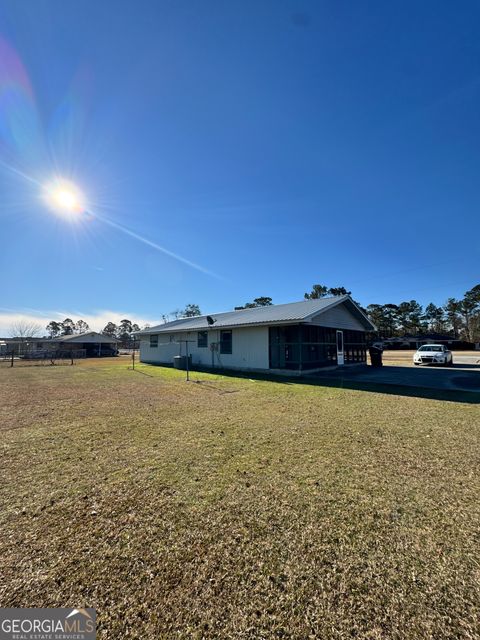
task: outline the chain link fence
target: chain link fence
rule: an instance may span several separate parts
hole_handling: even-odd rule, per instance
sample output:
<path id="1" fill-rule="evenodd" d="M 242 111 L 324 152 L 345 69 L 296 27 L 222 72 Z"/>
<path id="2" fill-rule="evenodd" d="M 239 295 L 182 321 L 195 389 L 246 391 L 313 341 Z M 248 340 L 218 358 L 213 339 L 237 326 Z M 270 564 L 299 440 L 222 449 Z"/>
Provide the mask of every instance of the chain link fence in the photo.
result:
<path id="1" fill-rule="evenodd" d="M 73 365 L 77 360 L 86 358 L 86 349 L 67 350 L 63 349 L 43 351 L 35 350 L 30 351 L 26 350 L 22 351 L 6 349 L 0 355 L 0 368 L 10 368 L 30 366 L 36 366 Z"/>

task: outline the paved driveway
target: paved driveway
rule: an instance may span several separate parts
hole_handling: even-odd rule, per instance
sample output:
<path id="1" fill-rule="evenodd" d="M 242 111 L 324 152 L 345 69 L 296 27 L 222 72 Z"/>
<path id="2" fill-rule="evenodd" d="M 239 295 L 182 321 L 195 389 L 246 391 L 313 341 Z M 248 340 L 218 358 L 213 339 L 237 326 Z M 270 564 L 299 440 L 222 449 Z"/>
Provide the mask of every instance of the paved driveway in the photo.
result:
<path id="1" fill-rule="evenodd" d="M 414 387 L 440 390 L 480 392 L 480 352 L 460 353 L 453 353 L 454 363 L 453 367 L 427 366 L 414 366 L 412 360 L 413 352 L 390 352 L 384 353 L 384 366 L 380 368 L 375 368 L 371 366 L 361 367 L 341 367 L 333 371 L 328 372 L 325 377 L 334 378 L 341 380 L 390 385 Z"/>

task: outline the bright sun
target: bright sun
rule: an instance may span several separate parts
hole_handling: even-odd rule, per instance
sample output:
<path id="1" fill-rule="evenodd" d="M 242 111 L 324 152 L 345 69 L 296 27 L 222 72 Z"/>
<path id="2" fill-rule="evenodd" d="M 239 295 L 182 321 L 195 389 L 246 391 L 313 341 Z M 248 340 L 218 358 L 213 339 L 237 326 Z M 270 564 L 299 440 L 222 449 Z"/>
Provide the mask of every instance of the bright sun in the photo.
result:
<path id="1" fill-rule="evenodd" d="M 48 204 L 57 212 L 69 216 L 75 216 L 85 211 L 85 200 L 83 195 L 79 189 L 73 184 L 67 181 L 61 180 L 54 183 L 46 188 L 46 196 Z"/>
<path id="2" fill-rule="evenodd" d="M 62 188 L 52 194 L 57 205 L 63 208 L 70 210 L 77 208 L 78 204 L 77 197 L 72 191 Z"/>

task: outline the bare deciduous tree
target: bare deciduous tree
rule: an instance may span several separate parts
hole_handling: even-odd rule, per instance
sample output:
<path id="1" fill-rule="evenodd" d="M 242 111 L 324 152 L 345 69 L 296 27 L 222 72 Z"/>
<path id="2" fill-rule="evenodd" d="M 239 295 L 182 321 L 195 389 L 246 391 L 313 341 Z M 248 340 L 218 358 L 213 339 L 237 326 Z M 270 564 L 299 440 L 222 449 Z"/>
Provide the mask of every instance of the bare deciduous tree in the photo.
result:
<path id="1" fill-rule="evenodd" d="M 10 330 L 10 337 L 14 338 L 27 339 L 39 336 L 41 329 L 40 325 L 33 322 L 27 320 L 19 319 L 11 325 Z"/>

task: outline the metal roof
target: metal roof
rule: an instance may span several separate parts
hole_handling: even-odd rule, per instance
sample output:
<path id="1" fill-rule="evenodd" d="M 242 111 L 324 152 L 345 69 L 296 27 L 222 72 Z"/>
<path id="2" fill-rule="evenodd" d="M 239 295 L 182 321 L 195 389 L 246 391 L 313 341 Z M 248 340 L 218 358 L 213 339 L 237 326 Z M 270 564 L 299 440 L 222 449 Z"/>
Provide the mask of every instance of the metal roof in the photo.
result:
<path id="1" fill-rule="evenodd" d="M 60 336 L 52 339 L 49 341 L 56 342 L 81 342 L 88 338 L 98 338 L 97 342 L 106 343 L 116 343 L 119 341 L 117 338 L 109 336 L 96 332 L 89 331 L 85 333 Z"/>
<path id="2" fill-rule="evenodd" d="M 368 331 L 376 328 L 347 294 L 346 296 L 328 297 L 291 303 L 252 308 L 220 313 L 207 314 L 216 322 L 210 326 L 207 321 L 207 315 L 179 319 L 174 321 L 158 325 L 136 333 L 135 335 L 140 335 L 177 332 L 182 331 L 196 331 L 211 328 L 225 328 L 274 324 L 279 323 L 291 323 L 308 321 L 311 317 L 319 315 L 328 309 L 342 303 L 346 303 L 348 307 L 360 320 Z"/>

